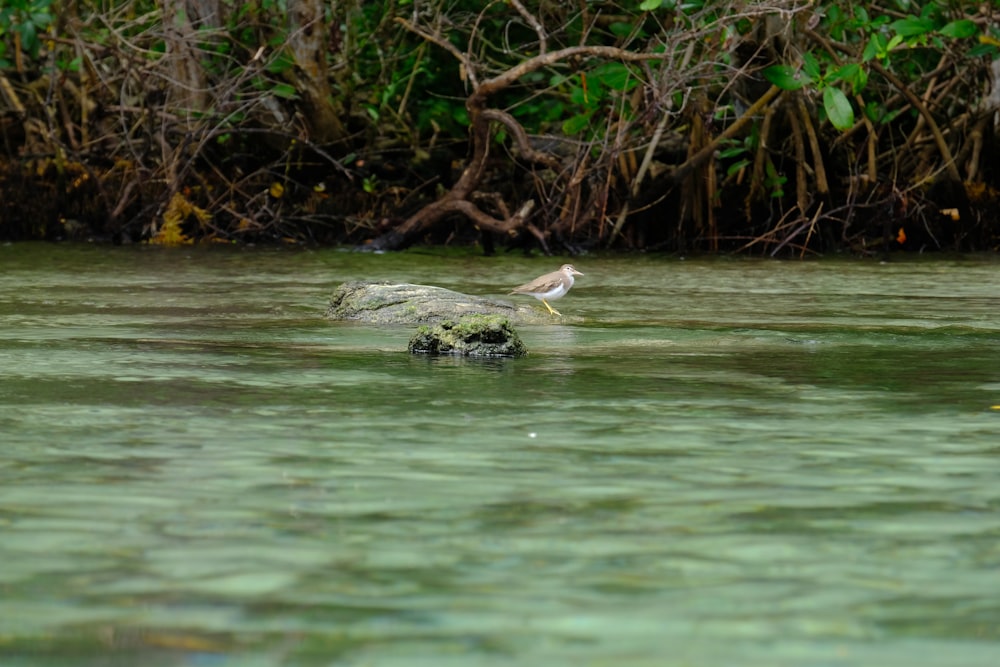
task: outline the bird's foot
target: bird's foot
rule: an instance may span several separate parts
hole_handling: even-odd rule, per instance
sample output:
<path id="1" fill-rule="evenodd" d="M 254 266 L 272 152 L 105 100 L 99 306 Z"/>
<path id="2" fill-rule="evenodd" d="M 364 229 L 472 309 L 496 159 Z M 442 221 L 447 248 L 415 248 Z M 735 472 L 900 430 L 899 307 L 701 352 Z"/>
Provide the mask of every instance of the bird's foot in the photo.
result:
<path id="1" fill-rule="evenodd" d="M 546 307 L 547 308 L 549 313 L 554 315 L 561 316 L 561 313 L 550 306 L 547 301 L 543 299 L 542 302 Z"/>

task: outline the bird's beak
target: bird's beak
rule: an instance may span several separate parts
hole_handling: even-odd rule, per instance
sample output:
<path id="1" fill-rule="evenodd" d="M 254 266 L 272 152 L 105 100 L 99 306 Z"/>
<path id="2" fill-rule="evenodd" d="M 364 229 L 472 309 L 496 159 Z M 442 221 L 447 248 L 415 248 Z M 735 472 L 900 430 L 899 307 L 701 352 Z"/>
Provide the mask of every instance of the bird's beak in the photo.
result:
<path id="1" fill-rule="evenodd" d="M 573 275 L 581 276 L 586 275 L 574 269 L 572 273 L 573 273 Z"/>

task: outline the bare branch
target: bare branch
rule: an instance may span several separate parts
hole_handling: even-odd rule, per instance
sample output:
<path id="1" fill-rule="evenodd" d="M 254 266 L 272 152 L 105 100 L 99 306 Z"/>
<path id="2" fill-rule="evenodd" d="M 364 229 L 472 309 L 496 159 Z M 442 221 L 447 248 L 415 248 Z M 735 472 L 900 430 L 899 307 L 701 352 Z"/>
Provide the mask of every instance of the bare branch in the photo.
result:
<path id="1" fill-rule="evenodd" d="M 560 164 L 559 160 L 547 153 L 537 150 L 530 144 L 527 134 L 522 126 L 509 113 L 496 109 L 486 109 L 481 113 L 484 119 L 501 123 L 511 132 L 522 158 L 529 161 L 538 163 L 551 168 L 557 168 Z"/>
<path id="2" fill-rule="evenodd" d="M 544 54 L 547 50 L 547 39 L 545 29 L 535 16 L 529 12 L 519 0 L 508 0 L 535 31 L 539 39 L 539 53 Z"/>
<path id="3" fill-rule="evenodd" d="M 437 45 L 451 53 L 460 63 L 464 71 L 464 75 L 475 88 L 479 86 L 474 70 L 467 56 L 460 51 L 449 41 L 439 34 L 429 32 L 422 28 L 401 17 L 397 17 L 395 21 L 410 31 Z"/>
<path id="4" fill-rule="evenodd" d="M 539 69 L 550 66 L 565 60 L 580 56 L 587 57 L 595 57 L 626 62 L 642 62 L 654 60 L 664 60 L 673 56 L 669 53 L 634 53 L 617 47 L 599 46 L 575 46 L 541 54 L 528 59 L 477 86 L 472 96 L 488 97 L 512 84 L 522 77 Z"/>

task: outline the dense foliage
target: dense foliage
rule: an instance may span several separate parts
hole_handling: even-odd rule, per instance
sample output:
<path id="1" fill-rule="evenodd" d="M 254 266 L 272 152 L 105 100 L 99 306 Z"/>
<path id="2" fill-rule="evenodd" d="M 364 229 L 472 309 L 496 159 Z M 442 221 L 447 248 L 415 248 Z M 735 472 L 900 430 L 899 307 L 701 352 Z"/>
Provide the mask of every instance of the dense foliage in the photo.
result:
<path id="1" fill-rule="evenodd" d="M 570 251 L 591 247 L 770 253 L 999 248 L 1000 244 L 1000 7 L 958 0 L 887 0 L 876 3 L 794 0 L 657 0 L 552 2 L 445 0 L 320 1 L 142 0 L 5 0 L 0 9 L 0 188 L 7 204 L 0 216 L 0 238 L 89 238 L 180 244 L 197 240 L 350 243 L 390 249 L 421 242 L 474 242 Z"/>

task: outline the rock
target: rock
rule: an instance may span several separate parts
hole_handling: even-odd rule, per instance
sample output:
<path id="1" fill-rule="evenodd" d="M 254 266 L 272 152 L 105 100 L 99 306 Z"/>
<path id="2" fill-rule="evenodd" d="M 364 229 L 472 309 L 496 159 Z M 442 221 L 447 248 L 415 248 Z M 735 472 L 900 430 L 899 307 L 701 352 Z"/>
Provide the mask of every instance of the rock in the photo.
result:
<path id="1" fill-rule="evenodd" d="M 468 295 L 439 287 L 409 284 L 395 284 L 384 282 L 349 282 L 341 285 L 333 294 L 325 316 L 331 319 L 340 319 L 382 324 L 420 324 L 442 322 L 446 320 L 455 321 L 466 315 L 500 315 L 516 324 L 535 324 L 557 322 L 561 320 L 548 315 L 543 309 L 525 305 L 514 305 L 508 302 Z"/>
<path id="2" fill-rule="evenodd" d="M 478 357 L 518 357 L 526 354 L 525 346 L 507 318 L 500 315 L 469 315 L 461 318 L 457 321 L 447 320 L 433 326 L 421 326 L 411 339 L 408 348 L 412 354 L 450 355 Z"/>

